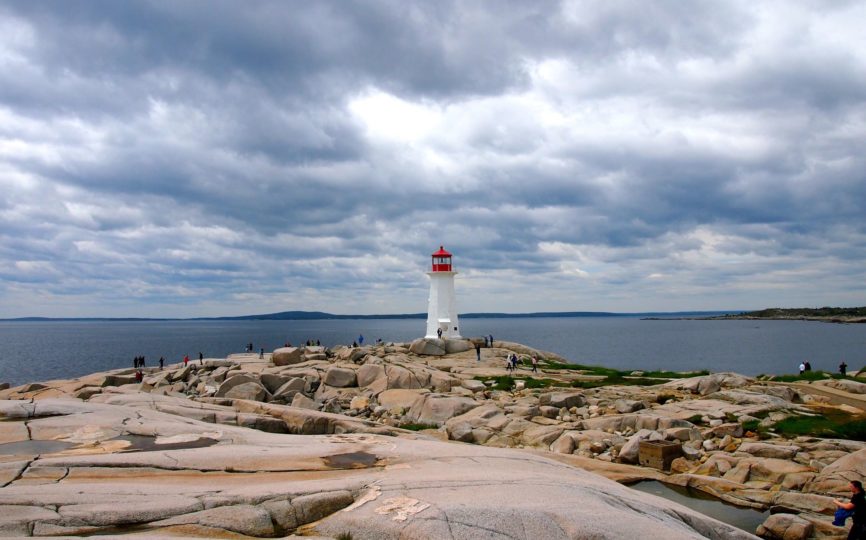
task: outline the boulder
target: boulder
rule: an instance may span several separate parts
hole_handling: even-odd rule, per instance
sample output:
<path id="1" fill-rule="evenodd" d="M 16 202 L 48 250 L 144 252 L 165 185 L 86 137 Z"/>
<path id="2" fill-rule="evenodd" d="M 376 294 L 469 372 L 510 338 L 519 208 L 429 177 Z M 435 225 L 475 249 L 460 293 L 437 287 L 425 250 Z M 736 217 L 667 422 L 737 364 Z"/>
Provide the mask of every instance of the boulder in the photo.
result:
<path id="1" fill-rule="evenodd" d="M 848 497 L 848 487 L 851 480 L 866 481 L 866 447 L 839 458 L 822 469 L 818 475 L 811 481 L 807 483 L 803 490 L 812 493 L 833 493 L 843 497 Z"/>
<path id="2" fill-rule="evenodd" d="M 410 370 L 398 365 L 388 365 L 385 369 L 387 377 L 387 389 L 412 389 L 423 388 L 425 385 L 423 381 Z"/>
<path id="3" fill-rule="evenodd" d="M 366 363 L 360 367 L 357 372 L 357 383 L 359 387 L 365 387 L 371 384 L 378 379 L 385 377 L 385 370 L 383 366 L 375 364 Z"/>
<path id="4" fill-rule="evenodd" d="M 412 342 L 409 349 L 413 353 L 419 355 L 444 356 L 447 352 L 445 340 L 432 338 L 422 338 Z"/>
<path id="5" fill-rule="evenodd" d="M 272 354 L 272 361 L 274 365 L 279 366 L 294 365 L 305 361 L 303 354 L 303 350 L 301 348 L 293 347 L 282 347 L 274 350 Z"/>
<path id="6" fill-rule="evenodd" d="M 359 395 L 352 398 L 349 405 L 349 409 L 356 410 L 361 410 L 365 409 L 369 406 L 370 402 L 368 397 Z"/>
<path id="7" fill-rule="evenodd" d="M 243 384 L 254 383 L 264 389 L 257 378 L 251 376 L 246 374 L 237 374 L 225 380 L 219 387 L 214 397 L 227 397 L 226 394 L 232 389 Z"/>
<path id="8" fill-rule="evenodd" d="M 758 442 L 745 442 L 739 446 L 738 451 L 748 453 L 757 457 L 784 459 L 792 459 L 799 451 L 799 447 L 795 446 L 780 445 Z"/>
<path id="9" fill-rule="evenodd" d="M 407 418 L 412 422 L 442 426 L 449 419 L 462 414 L 480 405 L 480 403 L 470 398 L 464 397 L 455 397 L 444 394 L 425 394 L 413 404 L 407 414 Z"/>
<path id="10" fill-rule="evenodd" d="M 352 387 L 357 385 L 357 380 L 355 371 L 351 369 L 334 366 L 332 366 L 327 371 L 323 380 L 324 384 L 334 387 Z"/>
<path id="11" fill-rule="evenodd" d="M 778 513 L 769 516 L 756 530 L 757 535 L 764 538 L 776 540 L 805 540 L 811 537 L 813 530 L 813 525 L 808 521 L 794 514 Z"/>
<path id="12" fill-rule="evenodd" d="M 617 412 L 621 414 L 632 413 L 645 408 L 645 404 L 640 401 L 629 399 L 622 398 L 616 400 L 613 405 Z"/>
<path id="13" fill-rule="evenodd" d="M 252 381 L 240 384 L 233 387 L 224 393 L 221 397 L 232 399 L 240 399 L 256 401 L 264 401 L 268 395 L 267 391 L 262 385 L 257 382 Z"/>
<path id="14" fill-rule="evenodd" d="M 304 392 L 307 383 L 303 378 L 295 377 L 290 378 L 281 386 L 277 390 L 272 393 L 275 398 L 284 398 L 294 397 L 295 393 Z"/>
<path id="15" fill-rule="evenodd" d="M 821 385 L 837 389 L 845 392 L 857 394 L 866 394 L 866 383 L 855 381 L 842 379 L 838 380 L 832 379 L 820 381 L 814 383 Z"/>
<path id="16" fill-rule="evenodd" d="M 466 379 L 461 382 L 461 387 L 468 389 L 474 393 L 477 392 L 482 391 L 486 389 L 486 385 L 481 381 L 473 379 Z"/>
<path id="17" fill-rule="evenodd" d="M 278 375 L 270 373 L 263 373 L 260 377 L 260 382 L 269 392 L 273 394 L 283 385 L 291 379 L 291 377 L 282 375 Z"/>
<path id="18" fill-rule="evenodd" d="M 136 378 L 134 374 L 124 375 L 106 375 L 102 380 L 99 386 L 103 387 L 112 386 L 120 386 L 128 384 L 133 384 L 137 383 Z M 39 383 L 33 383 L 29 386 L 34 386 Z M 27 391 L 33 391 L 32 389 Z"/>
<path id="19" fill-rule="evenodd" d="M 445 349 L 447 354 L 454 354 L 468 351 L 474 349 L 474 345 L 468 340 L 445 339 Z"/>
<path id="20" fill-rule="evenodd" d="M 549 393 L 546 393 L 539 396 L 539 405 L 544 405 L 562 408 L 581 407 L 586 404 L 586 399 L 583 392 L 553 392 Z"/>
<path id="21" fill-rule="evenodd" d="M 425 389 L 390 389 L 382 392 L 377 396 L 378 403 L 388 409 L 394 409 L 398 408 L 409 409 L 421 395 L 428 393 L 429 391 Z"/>
<path id="22" fill-rule="evenodd" d="M 638 462 L 639 452 L 639 445 L 642 440 L 663 440 L 665 436 L 655 431 L 646 429 L 642 429 L 630 437 L 622 447 L 619 453 L 618 458 L 620 462 L 633 464 Z"/>
<path id="23" fill-rule="evenodd" d="M 320 406 L 317 402 L 308 397 L 301 393 L 298 393 L 294 395 L 291 405 L 293 407 L 312 410 L 318 410 Z"/>

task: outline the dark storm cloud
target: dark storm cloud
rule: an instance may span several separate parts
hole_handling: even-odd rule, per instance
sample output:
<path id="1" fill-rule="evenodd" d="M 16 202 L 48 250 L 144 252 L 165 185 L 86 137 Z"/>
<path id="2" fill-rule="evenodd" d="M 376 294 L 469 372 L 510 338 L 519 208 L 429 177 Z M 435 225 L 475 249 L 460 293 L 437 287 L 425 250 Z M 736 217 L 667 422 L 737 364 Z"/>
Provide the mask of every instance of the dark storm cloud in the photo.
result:
<path id="1" fill-rule="evenodd" d="M 94 314 L 103 305 L 115 315 L 196 315 L 306 308 L 346 312 L 423 311 L 429 253 L 442 243 L 455 253 L 471 299 L 485 309 L 670 309 L 797 304 L 802 282 L 825 279 L 827 304 L 839 298 L 866 298 L 859 261 L 866 255 L 866 162 L 866 46 L 854 25 L 862 6 L 719 3 L 633 2 L 314 2 L 105 2 L 45 3 L 14 1 L 0 5 L 0 294 L 6 315 L 52 314 L 52 300 L 71 299 L 66 314 Z"/>

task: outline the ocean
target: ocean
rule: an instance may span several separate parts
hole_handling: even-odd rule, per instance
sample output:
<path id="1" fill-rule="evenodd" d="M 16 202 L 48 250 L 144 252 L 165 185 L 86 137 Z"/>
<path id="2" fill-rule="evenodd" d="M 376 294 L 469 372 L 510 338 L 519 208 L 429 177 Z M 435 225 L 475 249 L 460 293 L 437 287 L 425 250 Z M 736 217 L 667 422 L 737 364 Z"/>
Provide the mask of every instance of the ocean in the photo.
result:
<path id="1" fill-rule="evenodd" d="M 644 320 L 634 317 L 515 318 L 461 319 L 463 336 L 493 335 L 495 339 L 517 342 L 558 354 L 576 363 L 601 365 L 618 369 L 734 371 L 745 375 L 795 373 L 799 362 L 809 360 L 814 370 L 836 371 L 843 359 L 851 372 L 866 366 L 866 324 L 845 325 L 802 321 L 707 320 Z M 0 321 L 0 381 L 13 384 L 74 377 L 94 372 L 132 366 L 133 356 L 145 355 L 148 366 L 154 366 L 162 355 L 169 364 L 180 361 L 184 355 L 220 358 L 243 351 L 248 342 L 269 352 L 287 342 L 298 345 L 312 338 L 327 346 L 350 344 L 362 335 L 368 345 L 376 340 L 407 342 L 424 335 L 425 320 L 414 319 L 349 320 L 240 321 Z"/>

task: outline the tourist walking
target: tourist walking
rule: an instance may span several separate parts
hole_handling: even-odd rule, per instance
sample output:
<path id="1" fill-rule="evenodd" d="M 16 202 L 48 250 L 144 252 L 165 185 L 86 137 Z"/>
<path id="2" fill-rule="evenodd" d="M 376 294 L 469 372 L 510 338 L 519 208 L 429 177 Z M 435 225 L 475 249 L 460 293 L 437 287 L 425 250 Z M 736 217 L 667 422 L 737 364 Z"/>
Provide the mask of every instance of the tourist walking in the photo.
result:
<path id="1" fill-rule="evenodd" d="M 164 357 L 161 356 L 159 360 L 159 363 L 160 371 L 162 371 L 164 367 Z"/>
<path id="2" fill-rule="evenodd" d="M 492 334 L 488 336 L 489 340 L 489 347 L 491 347 L 492 348 L 494 344 L 494 340 Z"/>
<path id="3" fill-rule="evenodd" d="M 805 363 L 801 362 L 799 365 L 799 371 L 800 375 L 803 375 L 806 369 Z"/>
<path id="4" fill-rule="evenodd" d="M 199 352 L 199 355 L 200 365 L 203 365 L 203 353 L 201 352 Z"/>
<path id="5" fill-rule="evenodd" d="M 442 328 L 440 327 L 441 328 L 437 328 L 437 335 L 440 340 L 442 337 Z"/>
<path id="6" fill-rule="evenodd" d="M 839 371 L 842 376 L 846 376 L 847 370 L 847 364 L 843 361 L 841 362 L 839 366 Z"/>
<path id="7" fill-rule="evenodd" d="M 189 356 L 187 355 L 185 355 L 183 359 L 183 362 L 184 366 L 187 366 L 189 362 Z"/>
<path id="8" fill-rule="evenodd" d="M 809 361 L 806 361 L 805 364 L 805 371 L 807 372 L 811 372 L 812 369 Z"/>
<path id="9" fill-rule="evenodd" d="M 481 362 L 480 361 L 481 357 L 481 351 L 480 353 L 481 348 L 480 343 L 479 345 L 476 341 L 475 345 L 475 349 L 476 351 L 477 361 Z"/>
<path id="10" fill-rule="evenodd" d="M 532 368 L 532 372 L 534 373 L 538 373 L 537 367 L 538 365 L 538 360 L 537 356 L 533 355 L 531 359 Z"/>
<path id="11" fill-rule="evenodd" d="M 261 348 L 259 358 L 262 359 L 264 358 L 264 348 Z"/>

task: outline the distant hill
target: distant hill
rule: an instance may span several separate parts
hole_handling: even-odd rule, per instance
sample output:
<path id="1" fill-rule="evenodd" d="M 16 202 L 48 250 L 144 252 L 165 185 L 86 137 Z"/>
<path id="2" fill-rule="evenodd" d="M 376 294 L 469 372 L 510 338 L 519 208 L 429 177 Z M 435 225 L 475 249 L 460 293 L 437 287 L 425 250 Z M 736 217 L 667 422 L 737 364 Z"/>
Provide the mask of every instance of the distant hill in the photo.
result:
<path id="1" fill-rule="evenodd" d="M 828 322 L 853 323 L 866 323 L 866 307 L 851 307 L 847 308 L 835 307 L 823 307 L 819 308 L 771 308 L 755 311 L 723 315 L 711 318 L 718 319 L 759 319 L 782 320 L 810 320 Z"/>
<path id="2" fill-rule="evenodd" d="M 219 317 L 175 318 L 63 318 L 29 317 L 9 319 L 0 319 L 4 321 L 122 321 L 130 321 L 213 320 L 225 321 L 234 320 L 336 320 L 395 319 L 426 319 L 427 313 L 358 315 L 334 314 L 316 311 L 287 311 L 275 313 L 251 315 Z M 655 312 L 633 313 L 593 312 L 545 312 L 523 313 L 471 313 L 459 314 L 460 318 L 468 319 L 481 318 L 540 318 L 607 317 L 637 317 L 668 318 L 701 317 L 712 317 L 735 313 L 734 311 L 690 311 L 688 312 Z"/>

